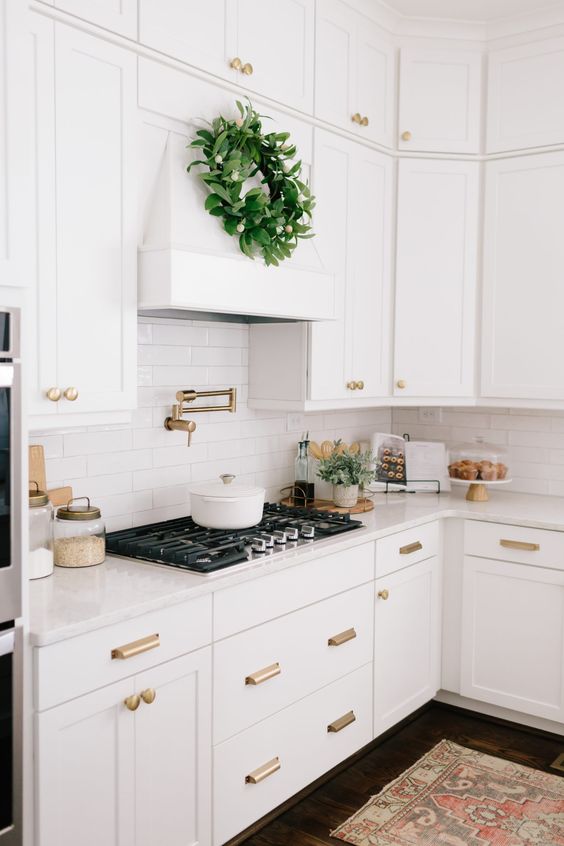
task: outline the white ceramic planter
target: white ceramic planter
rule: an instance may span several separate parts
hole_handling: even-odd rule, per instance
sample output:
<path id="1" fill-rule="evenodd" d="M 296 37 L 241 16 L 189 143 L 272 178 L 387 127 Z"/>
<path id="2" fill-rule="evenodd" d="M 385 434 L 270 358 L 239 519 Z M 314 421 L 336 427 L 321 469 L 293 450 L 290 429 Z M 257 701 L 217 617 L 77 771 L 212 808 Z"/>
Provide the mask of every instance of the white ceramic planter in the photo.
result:
<path id="1" fill-rule="evenodd" d="M 223 529 L 242 529 L 254 526 L 262 519 L 265 494 L 265 488 L 240 485 L 230 485 L 235 477 L 229 474 L 225 474 L 220 477 L 222 483 L 208 483 L 196 486 L 191 489 L 191 515 L 194 522 L 206 528 Z"/>
<path id="2" fill-rule="evenodd" d="M 333 485 L 333 500 L 336 506 L 351 508 L 357 504 L 358 498 L 359 486 L 357 485 L 348 486 L 342 485 Z"/>

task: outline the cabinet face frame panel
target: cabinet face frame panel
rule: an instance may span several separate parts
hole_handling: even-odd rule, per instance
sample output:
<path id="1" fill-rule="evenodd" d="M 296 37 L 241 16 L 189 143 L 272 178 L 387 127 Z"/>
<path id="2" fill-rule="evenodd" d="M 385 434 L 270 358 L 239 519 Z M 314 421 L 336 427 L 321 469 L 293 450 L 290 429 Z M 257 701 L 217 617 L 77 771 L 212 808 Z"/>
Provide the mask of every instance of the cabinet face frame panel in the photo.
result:
<path id="1" fill-rule="evenodd" d="M 116 33 L 133 39 L 137 38 L 137 0 L 49 0 L 58 8 L 85 20 Z"/>

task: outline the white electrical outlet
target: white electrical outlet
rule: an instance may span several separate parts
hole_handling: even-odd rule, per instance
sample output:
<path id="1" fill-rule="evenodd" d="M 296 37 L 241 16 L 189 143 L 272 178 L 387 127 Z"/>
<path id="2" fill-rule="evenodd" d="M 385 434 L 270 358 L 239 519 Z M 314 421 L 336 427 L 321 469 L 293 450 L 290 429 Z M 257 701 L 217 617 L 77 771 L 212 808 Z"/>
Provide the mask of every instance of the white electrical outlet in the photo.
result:
<path id="1" fill-rule="evenodd" d="M 288 432 L 301 432 L 305 430 L 305 415 L 302 413 L 295 412 L 297 413 L 287 413 L 287 422 L 286 427 Z"/>
<path id="2" fill-rule="evenodd" d="M 419 422 L 427 424 L 438 424 L 442 423 L 442 409 L 439 407 L 424 407 L 419 409 Z"/>

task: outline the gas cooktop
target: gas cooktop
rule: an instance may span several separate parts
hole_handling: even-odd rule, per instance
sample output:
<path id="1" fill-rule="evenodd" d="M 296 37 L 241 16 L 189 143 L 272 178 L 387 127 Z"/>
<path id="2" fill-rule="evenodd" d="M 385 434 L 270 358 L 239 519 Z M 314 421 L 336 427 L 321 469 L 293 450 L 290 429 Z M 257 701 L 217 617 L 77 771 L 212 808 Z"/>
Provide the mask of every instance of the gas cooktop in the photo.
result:
<path id="1" fill-rule="evenodd" d="M 324 512 L 311 508 L 291 508 L 277 504 L 265 504 L 262 522 L 252 528 L 240 530 L 207 529 L 198 525 L 189 517 L 182 518 L 109 533 L 106 541 L 107 551 L 113 554 L 207 575 L 221 569 L 241 563 L 262 560 L 269 556 L 324 540 L 336 535 L 363 527 L 362 521 L 350 519 L 350 515 Z"/>

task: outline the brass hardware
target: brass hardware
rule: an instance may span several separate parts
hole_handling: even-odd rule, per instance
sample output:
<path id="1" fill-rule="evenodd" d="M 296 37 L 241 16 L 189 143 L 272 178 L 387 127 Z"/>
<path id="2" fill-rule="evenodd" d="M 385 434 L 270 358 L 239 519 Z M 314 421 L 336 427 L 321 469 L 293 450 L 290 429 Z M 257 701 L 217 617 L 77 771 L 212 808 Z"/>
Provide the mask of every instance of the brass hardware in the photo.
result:
<path id="1" fill-rule="evenodd" d="M 389 592 L 387 589 L 383 589 L 377 593 L 378 598 L 380 598 L 383 600 L 388 600 L 389 596 Z"/>
<path id="2" fill-rule="evenodd" d="M 154 688 L 149 688 L 142 691 L 140 695 L 143 702 L 147 704 L 152 704 L 155 700 L 156 696 L 156 692 Z"/>
<path id="3" fill-rule="evenodd" d="M 339 646 L 357 637 L 356 631 L 353 627 L 338 634 L 329 638 L 328 641 L 328 646 Z"/>
<path id="4" fill-rule="evenodd" d="M 346 387 L 350 390 L 355 390 L 357 389 L 357 385 L 356 381 L 349 381 L 348 383 L 347 381 Z"/>
<path id="5" fill-rule="evenodd" d="M 408 142 L 412 139 L 412 133 L 409 131 L 404 131 L 401 135 L 401 140 Z"/>
<path id="6" fill-rule="evenodd" d="M 503 547 L 519 550 L 532 551 L 540 551 L 540 544 L 506 539 L 500 539 L 499 543 Z"/>
<path id="7" fill-rule="evenodd" d="M 417 551 L 421 550 L 423 547 L 421 542 L 417 541 L 404 546 L 399 548 L 399 552 L 401 555 L 410 554 Z"/>
<path id="8" fill-rule="evenodd" d="M 124 700 L 124 705 L 131 711 L 136 711 L 140 704 L 141 700 L 139 695 L 135 694 L 128 697 Z"/>
<path id="9" fill-rule="evenodd" d="M 240 71 L 242 68 L 242 62 L 240 58 L 238 57 L 234 57 L 230 63 L 230 67 L 235 70 Z"/>
<path id="10" fill-rule="evenodd" d="M 365 386 L 364 382 L 361 380 L 356 382 L 356 388 L 360 390 L 363 390 Z"/>
<path id="11" fill-rule="evenodd" d="M 405 389 L 407 385 L 406 381 L 402 379 L 398 379 L 400 380 L 397 380 L 396 385 L 399 389 Z"/>
<path id="12" fill-rule="evenodd" d="M 79 394 L 77 387 L 69 387 L 64 390 L 63 395 L 67 400 L 73 402 L 78 398 Z"/>
<path id="13" fill-rule="evenodd" d="M 57 387 L 50 387 L 46 392 L 46 396 L 50 401 L 55 402 L 59 401 L 61 399 L 62 393 L 61 389 Z"/>
<path id="14" fill-rule="evenodd" d="M 360 122 L 361 125 L 366 127 L 367 126 L 369 125 L 369 121 L 367 116 L 363 116 Z"/>
<path id="15" fill-rule="evenodd" d="M 254 70 L 252 64 L 247 62 L 242 66 L 241 71 L 243 74 L 248 75 L 252 75 Z"/>
<path id="16" fill-rule="evenodd" d="M 245 677 L 245 685 L 251 685 L 256 686 L 280 674 L 281 672 L 280 664 L 277 662 L 264 668 Z"/>
<path id="17" fill-rule="evenodd" d="M 185 431 L 187 434 L 187 446 L 190 447 L 191 443 L 192 434 L 197 428 L 196 424 L 194 421 L 182 419 L 179 404 L 173 404 L 172 409 L 172 416 L 165 417 L 164 426 L 168 431 Z"/>
<path id="18" fill-rule="evenodd" d="M 138 655 L 160 646 L 160 638 L 158 632 L 135 641 L 116 648 L 112 649 L 111 654 L 111 659 L 127 659 Z"/>
<path id="19" fill-rule="evenodd" d="M 361 124 L 361 116 L 358 112 L 354 114 L 353 114 L 351 118 L 352 122 L 353 122 L 359 125 Z"/>
<path id="20" fill-rule="evenodd" d="M 274 773 L 279 770 L 281 766 L 279 757 L 275 757 L 254 771 L 248 774 L 245 778 L 245 783 L 250 784 L 257 784 Z"/>
<path id="21" fill-rule="evenodd" d="M 353 710 L 351 711 L 331 723 L 327 727 L 327 733 L 335 733 L 339 732 L 349 725 L 356 721 L 356 717 Z"/>
<path id="22" fill-rule="evenodd" d="M 224 390 L 196 391 L 192 389 L 176 392 L 176 398 L 181 407 L 179 420 L 184 410 L 182 406 L 186 403 L 191 403 L 196 399 L 202 397 L 208 397 L 225 396 L 229 397 L 229 403 L 223 406 L 208 406 L 191 408 L 191 412 L 209 412 L 228 411 L 232 413 L 236 412 L 236 403 L 237 391 L 235 387 Z"/>
<path id="23" fill-rule="evenodd" d="M 57 518 L 61 520 L 76 520 L 81 521 L 86 520 L 96 520 L 100 518 L 101 513 L 99 508 L 91 504 L 89 497 L 85 496 L 83 497 L 77 497 L 69 499 L 66 505 L 58 508 L 56 514 Z M 72 507 L 72 504 L 81 500 L 87 500 L 87 506 L 76 506 Z"/>

